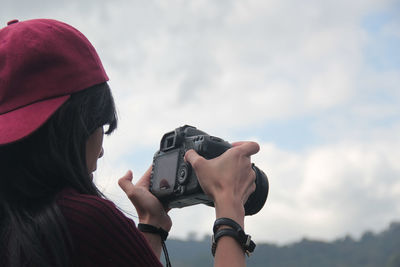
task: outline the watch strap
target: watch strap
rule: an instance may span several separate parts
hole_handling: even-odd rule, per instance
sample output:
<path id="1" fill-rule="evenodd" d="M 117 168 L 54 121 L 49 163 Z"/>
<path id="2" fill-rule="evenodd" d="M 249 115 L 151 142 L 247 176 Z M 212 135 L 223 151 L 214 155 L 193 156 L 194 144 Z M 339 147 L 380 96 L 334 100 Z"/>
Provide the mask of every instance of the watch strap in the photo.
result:
<path id="1" fill-rule="evenodd" d="M 214 233 L 212 237 L 212 255 L 215 256 L 218 241 L 221 237 L 225 236 L 229 236 L 235 239 L 242 248 L 245 253 L 249 256 L 255 250 L 256 244 L 251 240 L 251 236 L 246 234 L 240 225 L 231 219 L 227 218 L 220 218 L 215 221 L 213 229 Z M 231 227 L 231 228 L 218 229 L 223 225 Z"/>

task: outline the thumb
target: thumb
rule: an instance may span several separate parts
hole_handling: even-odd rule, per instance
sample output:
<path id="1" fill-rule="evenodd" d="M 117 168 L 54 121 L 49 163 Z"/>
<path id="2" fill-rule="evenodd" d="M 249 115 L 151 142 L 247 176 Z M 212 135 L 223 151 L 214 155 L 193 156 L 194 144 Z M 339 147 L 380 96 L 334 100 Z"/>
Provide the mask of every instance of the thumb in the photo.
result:
<path id="1" fill-rule="evenodd" d="M 189 162 L 192 166 L 194 169 L 198 168 L 200 164 L 201 165 L 205 163 L 206 161 L 206 159 L 199 155 L 195 150 L 191 149 L 185 153 L 185 158 L 184 156 L 185 161 Z"/>
<path id="2" fill-rule="evenodd" d="M 132 193 L 135 188 L 132 182 L 133 176 L 132 172 L 130 169 L 125 175 L 118 180 L 118 184 L 123 191 L 127 194 Z"/>

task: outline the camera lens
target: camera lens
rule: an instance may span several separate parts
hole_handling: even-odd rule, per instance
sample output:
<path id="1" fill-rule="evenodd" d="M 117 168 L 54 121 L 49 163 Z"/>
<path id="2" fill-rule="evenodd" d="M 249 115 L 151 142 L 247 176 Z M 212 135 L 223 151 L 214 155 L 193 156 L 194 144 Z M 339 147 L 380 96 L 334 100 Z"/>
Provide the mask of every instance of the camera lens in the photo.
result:
<path id="1" fill-rule="evenodd" d="M 268 178 L 267 177 L 264 172 L 257 167 L 253 164 L 253 168 L 256 173 L 256 189 L 249 197 L 244 207 L 245 207 L 245 215 L 253 215 L 259 212 L 263 207 L 267 199 L 269 188 Z"/>

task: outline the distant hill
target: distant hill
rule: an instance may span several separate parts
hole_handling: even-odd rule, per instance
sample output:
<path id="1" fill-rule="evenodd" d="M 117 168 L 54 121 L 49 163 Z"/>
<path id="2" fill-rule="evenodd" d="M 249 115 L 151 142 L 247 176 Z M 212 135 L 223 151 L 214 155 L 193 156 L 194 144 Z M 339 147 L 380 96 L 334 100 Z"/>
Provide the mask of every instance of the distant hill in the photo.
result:
<path id="1" fill-rule="evenodd" d="M 378 234 L 370 232 L 365 232 L 359 240 L 354 240 L 349 236 L 330 242 L 323 242 L 304 239 L 299 242 L 284 246 L 279 246 L 272 244 L 258 244 L 254 253 L 247 261 L 248 266 L 255 267 L 316 267 L 400 267 L 400 223 L 392 223 L 388 229 Z M 210 250 L 210 241 L 182 241 L 173 239 L 167 241 L 167 245 L 172 266 L 177 267 L 201 267 L 214 265 Z"/>

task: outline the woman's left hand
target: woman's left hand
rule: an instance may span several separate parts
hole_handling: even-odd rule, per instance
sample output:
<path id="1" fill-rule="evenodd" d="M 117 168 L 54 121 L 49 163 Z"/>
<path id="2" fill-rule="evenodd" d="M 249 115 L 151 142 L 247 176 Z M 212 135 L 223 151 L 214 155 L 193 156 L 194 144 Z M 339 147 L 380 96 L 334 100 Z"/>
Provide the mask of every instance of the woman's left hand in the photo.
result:
<path id="1" fill-rule="evenodd" d="M 139 218 L 140 223 L 148 224 L 152 225 L 156 227 L 160 227 L 166 231 L 170 230 L 172 226 L 172 222 L 171 219 L 167 213 L 168 212 L 161 203 L 149 190 L 150 179 L 151 171 L 151 166 L 142 177 L 135 185 L 132 183 L 133 175 L 131 171 L 128 171 L 123 177 L 119 179 L 118 183 L 121 188 L 126 194 L 135 207 L 137 211 Z"/>

